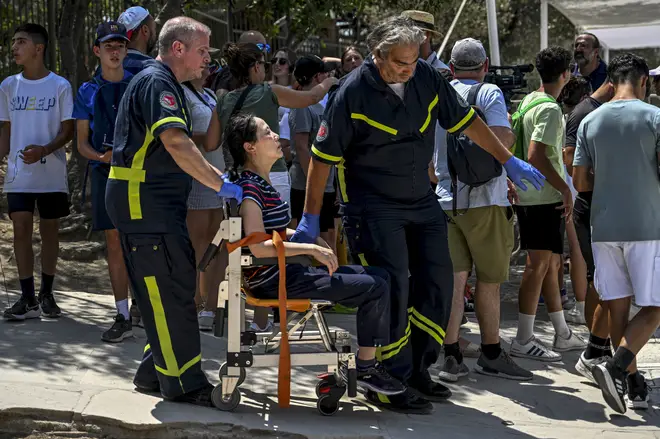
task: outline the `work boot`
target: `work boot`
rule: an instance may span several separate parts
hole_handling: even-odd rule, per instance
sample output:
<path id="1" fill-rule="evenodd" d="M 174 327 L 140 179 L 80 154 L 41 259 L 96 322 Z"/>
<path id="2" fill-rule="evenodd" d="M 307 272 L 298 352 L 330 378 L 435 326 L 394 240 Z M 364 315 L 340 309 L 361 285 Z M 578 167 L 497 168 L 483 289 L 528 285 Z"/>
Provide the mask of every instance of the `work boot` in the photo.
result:
<path id="1" fill-rule="evenodd" d="M 208 383 L 203 387 L 198 389 L 173 398 L 166 398 L 174 402 L 180 402 L 205 407 L 213 407 L 211 395 L 213 390 L 214 390 L 214 386 Z"/>
<path id="2" fill-rule="evenodd" d="M 402 394 L 389 396 L 375 393 L 377 392 L 367 391 L 365 396 L 368 401 L 381 408 L 395 412 L 405 414 L 431 414 L 433 411 L 433 406 L 431 402 L 418 396 L 409 389 Z"/>
<path id="3" fill-rule="evenodd" d="M 427 370 L 419 374 L 418 374 L 416 378 L 411 378 L 408 383 L 409 387 L 416 391 L 419 395 L 421 397 L 430 401 L 437 402 L 443 402 L 452 396 L 452 391 L 440 383 L 434 382 L 431 378 L 430 374 Z"/>

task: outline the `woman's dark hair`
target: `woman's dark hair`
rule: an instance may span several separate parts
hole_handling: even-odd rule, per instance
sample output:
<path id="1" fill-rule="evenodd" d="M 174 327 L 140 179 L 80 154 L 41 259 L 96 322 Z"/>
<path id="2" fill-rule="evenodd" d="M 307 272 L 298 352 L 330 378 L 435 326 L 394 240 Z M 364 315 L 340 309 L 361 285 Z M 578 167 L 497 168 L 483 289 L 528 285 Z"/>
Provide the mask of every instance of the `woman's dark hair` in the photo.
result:
<path id="1" fill-rule="evenodd" d="M 227 43 L 224 48 L 224 57 L 228 64 L 230 71 L 239 84 L 239 86 L 250 84 L 250 80 L 249 69 L 264 58 L 264 54 L 255 43 Z"/>
<path id="2" fill-rule="evenodd" d="M 358 53 L 364 60 L 364 57 L 358 47 L 354 46 L 348 46 L 344 51 L 341 56 L 341 58 L 342 66 L 345 61 L 346 56 L 351 52 L 355 52 Z"/>
<path id="3" fill-rule="evenodd" d="M 592 92 L 591 83 L 584 77 L 572 77 L 562 90 L 557 101 L 571 107 L 576 106 L 584 96 L 589 96 Z"/>
<path id="4" fill-rule="evenodd" d="M 255 117 L 251 114 L 239 113 L 230 118 L 226 127 L 223 132 L 222 148 L 230 154 L 233 163 L 227 166 L 226 172 L 229 176 L 230 180 L 235 181 L 238 177 L 237 169 L 244 166 L 247 156 L 244 147 L 245 142 L 251 143 L 257 141 L 257 125 Z"/>

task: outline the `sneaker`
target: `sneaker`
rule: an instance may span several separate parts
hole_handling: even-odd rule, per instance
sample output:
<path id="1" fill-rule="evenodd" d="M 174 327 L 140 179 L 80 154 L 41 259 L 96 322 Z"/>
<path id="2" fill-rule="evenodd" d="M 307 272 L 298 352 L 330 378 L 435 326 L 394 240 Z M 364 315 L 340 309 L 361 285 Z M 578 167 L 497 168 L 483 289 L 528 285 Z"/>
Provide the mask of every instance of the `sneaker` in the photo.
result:
<path id="1" fill-rule="evenodd" d="M 587 359 L 585 356 L 585 352 L 582 352 L 576 364 L 576 370 L 583 376 L 595 384 L 597 384 L 594 378 L 593 373 L 593 368 L 597 365 L 607 361 L 608 357 L 599 357 L 592 359 Z"/>
<path id="2" fill-rule="evenodd" d="M 213 311 L 200 311 L 198 315 L 198 323 L 200 331 L 212 331 L 213 329 L 215 314 Z"/>
<path id="3" fill-rule="evenodd" d="M 576 301 L 575 298 L 573 298 L 569 297 L 565 289 L 562 289 L 560 295 L 561 293 L 561 296 L 562 306 L 564 310 L 568 310 L 572 309 L 575 305 Z"/>
<path id="4" fill-rule="evenodd" d="M 132 327 L 131 321 L 126 319 L 120 312 L 115 318 L 115 322 L 110 329 L 102 334 L 102 340 L 106 342 L 115 343 L 120 342 L 125 339 L 133 336 Z"/>
<path id="5" fill-rule="evenodd" d="M 503 378 L 512 380 L 525 381 L 530 381 L 533 377 L 533 373 L 517 365 L 512 359 L 506 351 L 502 349 L 500 354 L 495 360 L 489 360 L 483 353 L 479 358 L 475 367 L 476 372 L 484 375 Z"/>
<path id="6" fill-rule="evenodd" d="M 587 348 L 587 342 L 578 335 L 571 331 L 569 338 L 565 339 L 555 334 L 553 346 L 553 350 L 559 352 L 575 351 L 577 350 L 581 351 Z"/>
<path id="7" fill-rule="evenodd" d="M 175 402 L 180 402 L 205 407 L 213 407 L 211 395 L 214 388 L 210 383 L 199 389 L 195 390 L 173 398 L 166 398 Z"/>
<path id="8" fill-rule="evenodd" d="M 597 365 L 593 369 L 593 376 L 601 390 L 606 403 L 615 411 L 623 415 L 626 411 L 626 406 L 624 398 L 627 392 L 627 386 L 626 373 L 615 368 L 609 360 L 605 362 Z"/>
<path id="9" fill-rule="evenodd" d="M 421 398 L 427 400 L 435 402 L 444 402 L 452 396 L 452 391 L 443 385 L 432 380 L 429 371 L 427 370 L 423 372 L 416 374 L 415 378 L 411 378 L 408 383 L 410 388 Z"/>
<path id="10" fill-rule="evenodd" d="M 401 382 L 390 375 L 380 363 L 377 363 L 365 370 L 357 369 L 357 383 L 359 387 L 388 396 L 400 394 L 406 391 L 406 387 Z"/>
<path id="11" fill-rule="evenodd" d="M 129 313 L 131 320 L 132 327 L 133 326 L 140 327 L 144 327 L 141 321 L 141 314 L 135 302 L 133 301 L 130 307 Z"/>
<path id="12" fill-rule="evenodd" d="M 46 317 L 52 318 L 56 318 L 61 316 L 61 311 L 55 300 L 52 292 L 48 293 L 40 293 L 38 299 L 41 306 L 42 314 Z"/>
<path id="13" fill-rule="evenodd" d="M 586 324 L 586 320 L 583 314 L 578 310 L 577 306 L 574 306 L 573 308 L 568 311 L 564 312 L 566 323 L 582 324 L 582 325 Z"/>
<path id="14" fill-rule="evenodd" d="M 627 408 L 635 410 L 647 410 L 649 406 L 649 396 L 648 385 L 643 376 L 639 373 L 629 375 L 627 378 L 628 391 L 625 397 Z"/>
<path id="15" fill-rule="evenodd" d="M 39 318 L 41 315 L 41 311 L 39 303 L 34 298 L 31 300 L 20 297 L 14 305 L 6 309 L 3 316 L 6 320 L 15 321 L 20 321 L 28 319 Z"/>
<path id="16" fill-rule="evenodd" d="M 561 361 L 562 355 L 551 350 L 532 335 L 532 338 L 524 344 L 515 339 L 512 340 L 510 354 L 513 357 L 524 358 L 546 362 L 552 362 Z"/>
<path id="17" fill-rule="evenodd" d="M 408 414 L 431 414 L 434 410 L 431 402 L 414 394 L 409 388 L 408 390 L 403 393 L 398 395 L 388 396 L 369 391 L 366 393 L 365 398 L 370 402 L 378 407 L 399 413 Z"/>
<path id="18" fill-rule="evenodd" d="M 463 362 L 459 363 L 455 357 L 451 356 L 446 356 L 443 367 L 439 373 L 438 378 L 443 381 L 450 382 L 457 382 L 459 378 L 469 375 L 469 368 Z"/>

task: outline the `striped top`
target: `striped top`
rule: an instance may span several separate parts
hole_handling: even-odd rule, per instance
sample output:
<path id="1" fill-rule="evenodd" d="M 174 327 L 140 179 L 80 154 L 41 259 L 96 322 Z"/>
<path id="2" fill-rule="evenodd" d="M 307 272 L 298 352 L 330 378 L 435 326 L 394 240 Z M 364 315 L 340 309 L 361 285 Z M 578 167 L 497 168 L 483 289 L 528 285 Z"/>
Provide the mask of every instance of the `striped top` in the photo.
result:
<path id="1" fill-rule="evenodd" d="M 288 203 L 282 201 L 280 195 L 272 185 L 260 176 L 247 170 L 242 172 L 241 176 L 236 183 L 242 187 L 244 200 L 249 199 L 253 201 L 261 208 L 263 221 L 266 233 L 271 234 L 275 231 L 279 232 L 284 231 L 291 220 Z M 278 266 L 268 266 L 266 267 L 259 267 L 246 270 L 245 274 L 247 279 L 248 286 L 252 288 L 263 284 L 277 276 L 278 270 Z"/>

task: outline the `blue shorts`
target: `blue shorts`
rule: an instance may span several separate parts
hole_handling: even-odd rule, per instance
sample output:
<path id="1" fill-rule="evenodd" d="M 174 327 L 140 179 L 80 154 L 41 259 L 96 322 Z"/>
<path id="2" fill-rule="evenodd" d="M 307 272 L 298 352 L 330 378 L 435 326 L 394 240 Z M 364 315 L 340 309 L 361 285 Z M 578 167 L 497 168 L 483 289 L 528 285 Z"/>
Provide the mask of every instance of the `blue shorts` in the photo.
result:
<path id="1" fill-rule="evenodd" d="M 103 164 L 92 164 L 90 167 L 91 193 L 92 217 L 92 229 L 95 231 L 111 230 L 115 228 L 107 212 L 105 200 L 106 187 L 111 166 Z"/>

